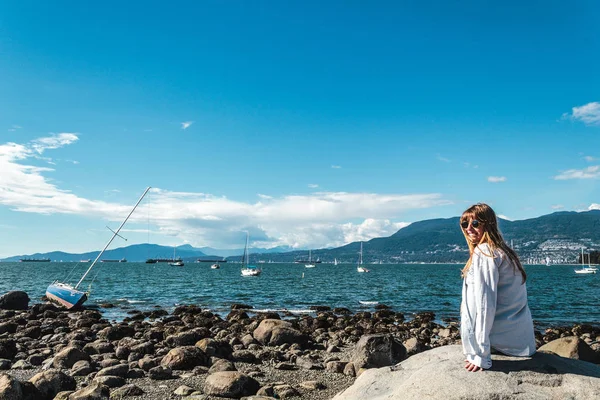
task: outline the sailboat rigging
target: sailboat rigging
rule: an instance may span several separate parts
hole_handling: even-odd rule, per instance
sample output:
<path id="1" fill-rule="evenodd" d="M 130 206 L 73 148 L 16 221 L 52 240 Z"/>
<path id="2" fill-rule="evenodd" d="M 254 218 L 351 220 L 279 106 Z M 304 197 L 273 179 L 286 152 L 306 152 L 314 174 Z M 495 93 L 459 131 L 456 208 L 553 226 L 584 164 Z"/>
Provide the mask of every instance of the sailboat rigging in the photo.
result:
<path id="1" fill-rule="evenodd" d="M 312 261 L 311 252 L 311 250 L 309 250 L 309 256 L 308 261 L 305 265 L 306 268 L 315 268 L 316 266 L 315 262 Z"/>
<path id="2" fill-rule="evenodd" d="M 70 309 L 81 305 L 87 300 L 89 293 L 79 290 L 79 287 L 109 246 L 130 217 L 143 199 L 151 187 L 148 187 L 144 192 L 128 215 L 116 231 L 114 231 L 111 238 L 89 267 L 75 286 L 62 282 L 56 281 L 49 285 L 46 291 L 46 297 L 51 301 Z"/>
<path id="3" fill-rule="evenodd" d="M 363 243 L 361 242 L 360 250 L 359 255 L 359 260 L 357 266 L 357 272 L 361 273 L 370 272 L 370 270 L 364 267 L 363 264 Z"/>
<path id="4" fill-rule="evenodd" d="M 169 265 L 174 266 L 183 267 L 184 265 L 183 259 L 179 258 L 176 259 L 176 246 L 174 246 L 173 257 L 173 261 L 169 263 Z"/>
<path id="5" fill-rule="evenodd" d="M 262 269 L 257 267 L 253 265 L 249 265 L 249 252 L 248 248 L 249 242 L 249 234 L 250 233 L 246 232 L 246 240 L 243 257 L 242 258 L 242 268 L 241 272 L 242 276 L 256 276 L 261 275 Z"/>

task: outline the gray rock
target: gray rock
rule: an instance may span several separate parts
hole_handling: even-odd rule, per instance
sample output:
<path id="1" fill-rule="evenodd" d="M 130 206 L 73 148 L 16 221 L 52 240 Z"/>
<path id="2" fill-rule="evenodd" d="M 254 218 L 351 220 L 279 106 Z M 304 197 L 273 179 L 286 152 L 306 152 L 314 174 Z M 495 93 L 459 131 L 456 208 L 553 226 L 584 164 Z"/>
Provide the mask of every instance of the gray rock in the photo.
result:
<path id="1" fill-rule="evenodd" d="M 537 350 L 540 352 L 549 353 L 553 353 L 563 357 L 596 363 L 600 363 L 600 358 L 589 346 L 586 342 L 575 336 L 571 336 L 569 337 L 563 337 L 550 342 L 542 346 Z"/>
<path id="2" fill-rule="evenodd" d="M 75 363 L 71 369 L 70 374 L 72 376 L 86 376 L 92 372 L 94 371 L 94 369 L 89 361 L 84 360 L 80 360 Z"/>
<path id="3" fill-rule="evenodd" d="M 239 398 L 243 396 L 255 395 L 261 385 L 254 379 L 242 373 L 234 371 L 225 371 L 223 372 L 218 372 L 210 375 L 206 378 L 204 386 L 204 393 L 221 397 Z"/>
<path id="4" fill-rule="evenodd" d="M 318 381 L 303 381 L 305 382 L 301 382 L 299 386 L 305 389 L 310 391 L 321 390 L 325 389 L 326 387 L 324 384 Z"/>
<path id="5" fill-rule="evenodd" d="M 116 365 L 104 368 L 99 371 L 98 372 L 96 376 L 118 376 L 123 378 L 127 377 L 127 375 L 129 371 L 129 366 L 125 364 L 119 364 L 117 365 Z"/>
<path id="6" fill-rule="evenodd" d="M 352 386 L 335 396 L 333 400 L 370 400 L 399 399 L 408 400 L 425 398 L 434 400 L 459 399 L 501 399 L 505 400 L 530 399 L 562 399 L 583 400 L 600 398 L 600 367 L 590 363 L 563 358 L 552 354 L 536 353 L 532 358 L 524 358 L 494 355 L 492 369 L 481 372 L 472 373 L 464 369 L 464 357 L 460 344 L 436 348 L 413 356 L 393 367 L 366 370 L 360 375 Z"/>
<path id="7" fill-rule="evenodd" d="M 195 389 L 192 388 L 186 385 L 181 385 L 173 392 L 175 395 L 182 396 L 187 396 L 195 392 Z"/>
<path id="8" fill-rule="evenodd" d="M 71 400 L 106 400 L 110 398 L 110 391 L 109 387 L 97 381 L 92 381 L 90 385 L 75 392 L 70 395 L 68 399 Z"/>
<path id="9" fill-rule="evenodd" d="M 6 370 L 10 369 L 11 365 L 11 361 L 6 359 L 0 359 L 0 370 Z"/>
<path id="10" fill-rule="evenodd" d="M 366 335 L 362 336 L 355 346 L 351 360 L 356 369 L 364 367 L 368 368 L 388 366 L 406 359 L 406 350 L 404 346 L 396 341 L 390 334 L 375 334 L 373 335 Z"/>
<path id="11" fill-rule="evenodd" d="M 53 363 L 53 366 L 58 369 L 63 368 L 70 369 L 78 361 L 83 360 L 90 361 L 90 356 L 78 348 L 73 346 L 70 346 L 65 348 L 55 355 Z"/>
<path id="12" fill-rule="evenodd" d="M 172 349 L 161 361 L 161 365 L 172 369 L 187 370 L 194 368 L 195 366 L 208 364 L 208 358 L 204 352 L 200 348 L 193 346 L 185 346 Z"/>
<path id="13" fill-rule="evenodd" d="M 227 360 L 221 359 L 217 359 L 212 365 L 208 371 L 209 375 L 216 372 L 227 371 L 235 371 L 237 370 L 234 364 L 231 362 Z"/>
<path id="14" fill-rule="evenodd" d="M 161 366 L 159 364 L 159 366 L 152 368 L 148 371 L 148 377 L 153 380 L 162 380 L 173 379 L 174 377 L 170 368 Z"/>
<path id="15" fill-rule="evenodd" d="M 126 384 L 126 380 L 124 378 L 117 376 L 103 375 L 101 376 L 96 376 L 93 380 L 93 382 L 98 382 L 110 388 L 120 387 Z"/>
<path id="16" fill-rule="evenodd" d="M 125 397 L 136 396 L 142 396 L 145 392 L 140 388 L 133 384 L 128 384 L 123 386 L 112 391 L 111 395 L 111 399 L 121 399 Z"/>
<path id="17" fill-rule="evenodd" d="M 67 375 L 60 371 L 51 369 L 39 373 L 33 376 L 29 381 L 38 391 L 40 396 L 40 400 L 52 400 L 60 391 L 75 390 L 76 388 L 76 383 L 73 377 Z"/>
<path id="18" fill-rule="evenodd" d="M 301 344 L 305 344 L 307 341 L 307 337 L 297 330 L 293 328 L 293 326 L 290 322 L 274 319 L 263 319 L 258 326 L 253 332 L 253 337 L 259 342 L 264 345 L 277 346 L 281 345 L 285 343 L 290 344 L 296 343 Z"/>

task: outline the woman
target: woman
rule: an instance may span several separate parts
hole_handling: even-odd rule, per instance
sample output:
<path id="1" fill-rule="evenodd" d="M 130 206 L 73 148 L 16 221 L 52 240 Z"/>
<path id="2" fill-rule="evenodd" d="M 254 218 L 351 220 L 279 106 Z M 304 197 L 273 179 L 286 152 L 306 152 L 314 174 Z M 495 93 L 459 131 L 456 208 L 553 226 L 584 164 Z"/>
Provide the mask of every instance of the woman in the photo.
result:
<path id="1" fill-rule="evenodd" d="M 478 203 L 467 209 L 460 218 L 460 224 L 469 248 L 470 257 L 462 271 L 463 282 L 461 312 L 461 336 L 467 371 L 473 372 L 490 368 L 492 364 L 491 357 L 492 349 L 507 355 L 516 356 L 530 356 L 535 353 L 535 341 L 532 318 L 527 302 L 526 275 L 517 255 L 505 242 L 500 233 L 495 212 L 486 204 Z"/>

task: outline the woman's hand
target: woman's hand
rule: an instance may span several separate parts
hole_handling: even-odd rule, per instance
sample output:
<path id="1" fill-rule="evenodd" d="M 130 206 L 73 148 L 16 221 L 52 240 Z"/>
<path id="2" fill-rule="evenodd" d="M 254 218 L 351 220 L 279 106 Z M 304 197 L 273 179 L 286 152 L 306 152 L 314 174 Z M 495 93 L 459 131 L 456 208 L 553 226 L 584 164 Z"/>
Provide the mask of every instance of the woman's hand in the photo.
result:
<path id="1" fill-rule="evenodd" d="M 466 364 L 465 365 L 465 369 L 466 369 L 471 372 L 483 371 L 484 369 L 476 365 L 471 363 L 468 360 L 464 360 Z"/>

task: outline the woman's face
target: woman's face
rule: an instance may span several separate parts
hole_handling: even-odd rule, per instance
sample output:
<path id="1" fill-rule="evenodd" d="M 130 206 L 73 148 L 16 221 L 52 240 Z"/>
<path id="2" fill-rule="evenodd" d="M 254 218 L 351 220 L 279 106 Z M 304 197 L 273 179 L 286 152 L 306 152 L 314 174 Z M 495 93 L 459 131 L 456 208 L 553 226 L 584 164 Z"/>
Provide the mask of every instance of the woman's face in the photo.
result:
<path id="1" fill-rule="evenodd" d="M 461 222 L 461 226 L 468 238 L 472 244 L 477 244 L 481 241 L 484 231 L 483 223 L 473 218 L 474 219 L 467 218 Z"/>

